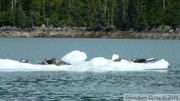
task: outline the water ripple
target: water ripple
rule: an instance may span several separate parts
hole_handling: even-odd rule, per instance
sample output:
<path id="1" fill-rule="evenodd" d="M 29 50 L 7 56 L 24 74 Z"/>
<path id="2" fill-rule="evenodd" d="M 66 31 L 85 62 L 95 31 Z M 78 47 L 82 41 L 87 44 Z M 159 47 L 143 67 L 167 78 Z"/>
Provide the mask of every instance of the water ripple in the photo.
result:
<path id="1" fill-rule="evenodd" d="M 123 94 L 128 93 L 179 93 L 180 89 L 179 90 L 180 83 L 179 78 L 180 80 L 180 74 L 174 74 L 174 72 L 158 73 L 160 72 L 114 72 L 96 73 L 86 72 L 82 73 L 76 72 L 6 72 L 0 74 L 0 100 L 22 100 L 26 101 L 37 100 L 113 100 L 119 100 L 123 98 Z"/>

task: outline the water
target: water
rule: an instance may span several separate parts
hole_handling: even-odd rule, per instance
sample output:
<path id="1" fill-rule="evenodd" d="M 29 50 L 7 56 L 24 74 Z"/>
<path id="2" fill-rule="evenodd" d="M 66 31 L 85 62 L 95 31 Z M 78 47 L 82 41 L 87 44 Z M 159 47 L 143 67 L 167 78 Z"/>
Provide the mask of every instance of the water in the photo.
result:
<path id="1" fill-rule="evenodd" d="M 30 63 L 37 63 L 42 62 L 45 58 L 49 58 L 55 57 L 58 59 L 60 59 L 67 53 L 74 50 L 79 50 L 84 51 L 87 55 L 89 60 L 95 57 L 102 56 L 106 58 L 111 58 L 112 54 L 119 54 L 121 58 L 130 59 L 139 57 L 148 58 L 154 57 L 158 59 L 163 59 L 167 60 L 170 64 L 167 72 L 103 72 L 64 72 L 66 71 L 53 72 L 0 72 L 0 100 L 14 101 L 15 100 L 25 101 L 38 100 L 52 101 L 57 100 L 57 101 L 62 100 L 118 100 L 118 101 L 123 99 L 123 94 L 129 94 L 127 93 L 136 94 L 180 94 L 180 53 L 180 40 L 144 40 L 110 39 L 88 39 L 66 38 L 0 38 L 0 58 L 3 59 L 9 58 L 7 59 L 19 60 L 22 58 L 28 59 Z"/>

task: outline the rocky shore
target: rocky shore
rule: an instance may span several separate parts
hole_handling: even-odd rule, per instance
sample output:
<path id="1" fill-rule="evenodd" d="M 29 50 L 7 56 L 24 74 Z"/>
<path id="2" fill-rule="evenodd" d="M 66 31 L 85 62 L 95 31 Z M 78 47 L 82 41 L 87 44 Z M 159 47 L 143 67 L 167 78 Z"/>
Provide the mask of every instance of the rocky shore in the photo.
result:
<path id="1" fill-rule="evenodd" d="M 118 38 L 137 39 L 180 39 L 180 26 L 173 28 L 170 26 L 161 26 L 154 28 L 147 28 L 140 31 L 136 31 L 133 29 L 132 28 L 124 31 L 120 30 L 115 30 L 112 28 L 102 28 L 96 29 L 98 28 L 80 27 L 60 27 L 56 28 L 52 27 L 46 27 L 43 25 L 40 27 L 24 28 L 24 29 L 13 27 L 8 27 L 6 26 L 0 27 L 0 37 L 50 37 L 69 38 Z"/>

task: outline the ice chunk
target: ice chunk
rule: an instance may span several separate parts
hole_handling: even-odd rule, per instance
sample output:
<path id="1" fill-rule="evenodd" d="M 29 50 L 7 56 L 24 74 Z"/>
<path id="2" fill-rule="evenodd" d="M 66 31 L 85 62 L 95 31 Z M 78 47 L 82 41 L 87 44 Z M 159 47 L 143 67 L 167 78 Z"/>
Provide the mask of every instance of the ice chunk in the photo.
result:
<path id="1" fill-rule="evenodd" d="M 102 57 L 97 57 L 95 58 L 94 58 L 90 61 L 88 65 L 91 66 L 106 66 L 108 64 L 108 60 Z"/>
<path id="2" fill-rule="evenodd" d="M 119 55 L 115 54 L 112 55 L 112 60 L 118 59 L 119 57 Z"/>
<path id="3" fill-rule="evenodd" d="M 89 61 L 85 61 L 87 57 L 87 55 L 83 52 L 76 50 L 65 55 L 62 59 L 62 61 L 72 64 L 70 65 L 65 65 L 57 66 L 52 64 L 50 65 L 33 64 L 29 63 L 22 63 L 18 61 L 7 59 L 0 59 L 0 72 L 3 71 L 76 71 L 80 72 L 87 71 L 99 72 L 108 71 L 140 71 L 153 70 L 157 70 L 162 69 L 160 70 L 168 69 L 169 64 L 166 60 L 162 59 L 154 62 L 146 63 L 138 63 L 130 62 L 126 60 L 123 59 L 119 62 L 114 62 L 111 60 L 118 58 L 119 56 L 115 54 L 113 54 L 112 59 L 106 59 L 103 57 L 96 57 Z M 151 60 L 153 59 L 149 59 L 147 60 Z"/>
<path id="4" fill-rule="evenodd" d="M 169 63 L 163 59 L 160 60 L 153 63 L 137 63 L 131 62 L 124 60 L 123 60 L 120 62 L 113 62 L 106 59 L 102 57 L 97 57 L 95 58 L 94 58 L 90 61 L 83 62 L 82 64 L 76 66 L 72 65 L 61 65 L 63 66 L 49 65 L 34 64 L 26 63 L 21 63 L 17 61 L 8 59 L 0 59 L 0 71 L 76 71 L 80 72 L 87 71 L 99 72 L 108 71 L 138 71 L 155 70 L 163 69 L 168 69 L 168 67 Z"/>
<path id="5" fill-rule="evenodd" d="M 69 53 L 67 53 L 63 58 L 62 56 L 61 60 L 67 63 L 70 63 L 72 65 L 78 65 L 82 63 L 86 60 L 87 56 L 86 53 L 82 52 L 78 50 L 74 50 L 76 51 L 73 51 Z"/>

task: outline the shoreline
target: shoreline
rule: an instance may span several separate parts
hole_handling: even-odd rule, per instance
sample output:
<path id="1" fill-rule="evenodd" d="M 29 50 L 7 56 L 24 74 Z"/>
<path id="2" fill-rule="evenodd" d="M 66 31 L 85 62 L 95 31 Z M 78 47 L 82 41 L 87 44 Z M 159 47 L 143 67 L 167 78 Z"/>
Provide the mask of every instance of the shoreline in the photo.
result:
<path id="1" fill-rule="evenodd" d="M 119 30 L 114 30 L 111 28 L 105 28 L 100 30 L 96 30 L 92 28 L 86 27 L 57 27 L 59 28 L 47 27 L 43 26 L 39 27 L 25 28 L 24 29 L 13 27 L 8 27 L 4 26 L 0 28 L 0 37 L 13 37 L 11 38 L 18 37 L 24 37 L 29 38 L 33 37 L 44 38 L 110 38 L 129 39 L 180 39 L 180 27 L 175 28 L 177 29 L 172 29 L 171 27 L 167 26 L 164 27 L 160 26 L 160 27 L 149 30 L 148 31 L 145 29 L 142 31 L 135 31 L 132 29 L 127 30 L 123 31 Z"/>

